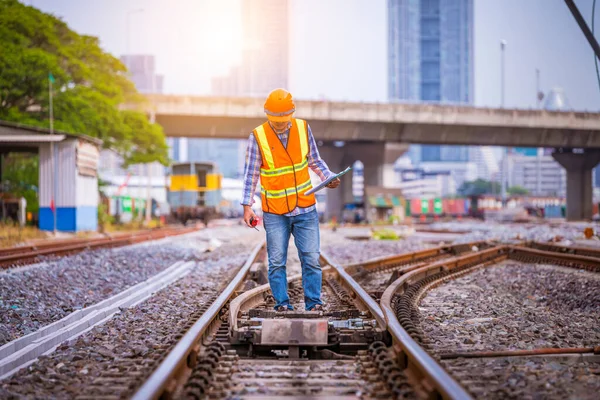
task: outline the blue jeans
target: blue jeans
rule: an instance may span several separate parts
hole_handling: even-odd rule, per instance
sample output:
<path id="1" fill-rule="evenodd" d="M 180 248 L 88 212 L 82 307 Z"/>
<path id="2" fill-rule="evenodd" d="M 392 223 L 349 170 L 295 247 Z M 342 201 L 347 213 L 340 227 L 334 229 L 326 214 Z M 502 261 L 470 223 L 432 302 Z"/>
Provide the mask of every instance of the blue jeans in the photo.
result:
<path id="1" fill-rule="evenodd" d="M 304 293 L 305 308 L 308 310 L 318 304 L 323 304 L 321 300 L 322 271 L 319 263 L 320 247 L 318 211 L 314 210 L 310 212 L 290 217 L 268 213 L 262 214 L 267 237 L 267 249 L 269 266 L 268 275 L 270 287 L 276 303 L 275 307 L 284 306 L 293 309 L 289 299 L 286 269 L 287 253 L 290 235 L 293 234 L 302 268 L 302 282 Z"/>

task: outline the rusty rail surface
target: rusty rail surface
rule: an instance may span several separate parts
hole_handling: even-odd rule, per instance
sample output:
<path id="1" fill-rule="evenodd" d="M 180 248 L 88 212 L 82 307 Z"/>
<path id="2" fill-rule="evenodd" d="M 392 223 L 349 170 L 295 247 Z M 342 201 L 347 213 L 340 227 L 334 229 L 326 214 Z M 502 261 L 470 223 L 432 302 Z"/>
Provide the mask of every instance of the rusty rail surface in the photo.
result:
<path id="1" fill-rule="evenodd" d="M 472 351 L 462 352 L 442 353 L 439 355 L 440 359 L 471 358 L 505 357 L 534 356 L 544 355 L 571 354 L 584 354 L 589 353 L 600 354 L 600 346 L 595 347 L 577 348 L 541 348 L 530 350 L 515 350 L 493 351 Z"/>
<path id="2" fill-rule="evenodd" d="M 132 398 L 133 400 L 169 398 L 177 386 L 182 384 L 189 375 L 191 369 L 195 364 L 199 353 L 200 345 L 219 316 L 220 312 L 230 299 L 235 297 L 236 289 L 242 284 L 251 266 L 258 258 L 265 245 L 264 241 L 255 247 L 241 268 L 225 289 L 202 316 L 191 327 L 164 359 L 153 373 L 137 391 Z"/>
<path id="3" fill-rule="evenodd" d="M 476 241 L 466 243 L 440 246 L 426 249 L 397 255 L 387 256 L 350 264 L 344 266 L 345 271 L 352 275 L 364 271 L 368 273 L 373 272 L 379 272 L 395 268 L 400 266 L 426 262 L 434 260 L 443 256 L 454 256 L 466 252 L 471 251 L 474 247 L 478 249 L 492 247 L 494 242 L 488 241 Z"/>
<path id="4" fill-rule="evenodd" d="M 587 256 L 591 257 L 600 258 L 600 248 L 592 248 L 580 246 L 570 246 L 560 245 L 552 243 L 547 243 L 532 241 L 525 243 L 525 246 L 535 249 L 546 251 L 562 253 L 576 255 Z"/>
<path id="5" fill-rule="evenodd" d="M 405 326 L 405 316 L 399 319 L 393 299 L 408 290 L 416 283 L 429 278 L 427 285 L 453 274 L 468 273 L 472 268 L 495 263 L 510 258 L 524 260 L 534 258 L 542 262 L 552 262 L 574 267 L 592 269 L 599 262 L 589 257 L 574 256 L 547 252 L 519 246 L 493 245 L 489 242 L 474 242 L 459 245 L 447 246 L 359 263 L 343 268 L 323 254 L 322 259 L 324 280 L 332 277 L 339 283 L 339 288 L 351 297 L 361 303 L 361 308 L 369 310 L 379 327 L 388 331 L 393 341 L 393 349 L 400 364 L 407 372 L 413 382 L 419 382 L 427 396 L 449 399 L 470 399 L 470 395 L 438 362 L 421 347 L 414 337 L 417 332 L 414 328 Z M 236 297 L 251 267 L 259 259 L 264 243 L 256 247 L 236 276 L 210 307 L 175 346 L 152 374 L 134 394 L 133 399 L 149 399 L 168 398 L 180 393 L 183 385 L 190 376 L 201 352 L 218 325 L 226 321 L 229 332 L 236 329 L 238 316 L 264 301 L 269 285 L 264 285 L 253 288 Z M 407 264 L 416 262 L 419 266 L 407 271 L 386 290 L 381 300 L 381 308 L 348 273 L 359 266 L 372 270 L 402 263 Z M 301 281 L 301 275 L 287 278 L 291 282 Z M 450 255 L 443 260 L 435 259 L 441 255 Z M 473 252 L 473 246 L 486 249 Z M 424 265 L 425 260 L 434 261 Z"/>
<path id="6" fill-rule="evenodd" d="M 221 310 L 221 321 L 223 321 L 222 309 L 227 309 L 228 331 L 236 331 L 237 319 L 240 315 L 264 301 L 264 295 L 268 290 L 268 285 L 259 286 L 235 297 L 235 290 L 243 281 L 249 267 L 255 262 L 260 248 L 257 248 L 228 287 L 206 313 L 190 329 L 133 397 L 134 400 L 168 398 L 180 392 L 183 383 L 189 378 L 190 368 L 194 366 L 203 346 L 216 325 Z M 437 384 L 446 388 L 438 393 L 449 393 L 449 398 L 469 398 L 468 394 L 432 359 L 422 361 L 413 359 L 414 354 L 408 354 L 409 362 L 406 366 L 411 382 L 417 383 L 421 390 L 429 392 L 432 385 Z M 340 284 L 339 288 L 360 304 L 361 309 L 368 309 L 376 321 L 381 332 L 385 333 L 387 329 L 386 319 L 378 305 L 354 280 L 343 268 L 335 263 L 326 255 L 322 254 L 321 261 L 324 267 L 323 272 L 324 282 L 334 279 Z M 287 279 L 296 284 L 301 281 L 301 274 Z M 413 365 L 423 364 L 424 368 L 418 372 L 413 371 Z M 423 350 L 416 357 L 421 357 Z"/>
<path id="7" fill-rule="evenodd" d="M 429 372 L 436 390 L 441 397 L 448 398 L 459 398 L 470 397 L 457 382 L 445 384 L 443 377 L 444 370 L 419 344 L 422 339 L 422 334 L 416 321 L 414 312 L 421 297 L 426 291 L 450 279 L 454 279 L 471 272 L 477 268 L 486 267 L 510 259 L 531 263 L 551 264 L 596 272 L 600 272 L 600 260 L 591 257 L 545 251 L 519 246 L 499 245 L 482 251 L 442 260 L 414 269 L 401 276 L 388 287 L 382 295 L 380 303 L 388 324 L 388 330 L 392 333 L 394 344 L 407 359 L 406 363 L 416 362 L 416 369 L 425 375 Z M 561 349 L 568 352 L 590 352 L 589 349 Z M 477 357 L 474 352 L 471 357 Z M 452 358 L 452 354 L 445 358 Z"/>
<path id="8" fill-rule="evenodd" d="M 79 239 L 69 240 L 51 241 L 38 244 L 16 247 L 4 248 L 0 249 L 0 268 L 7 269 L 16 266 L 21 266 L 35 262 L 41 256 L 58 256 L 72 254 L 87 250 L 103 248 L 110 248 L 130 245 L 150 240 L 154 240 L 163 238 L 193 232 L 197 228 L 165 228 L 128 234 L 122 234 L 118 236 L 105 238 Z"/>

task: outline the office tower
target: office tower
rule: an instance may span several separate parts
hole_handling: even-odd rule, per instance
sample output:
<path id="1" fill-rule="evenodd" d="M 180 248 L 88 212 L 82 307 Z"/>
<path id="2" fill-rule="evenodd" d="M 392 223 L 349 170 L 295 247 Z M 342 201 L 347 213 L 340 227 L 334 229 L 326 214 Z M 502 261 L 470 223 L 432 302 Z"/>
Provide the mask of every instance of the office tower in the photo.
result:
<path id="1" fill-rule="evenodd" d="M 388 97 L 390 101 L 424 102 L 469 104 L 473 103 L 473 0 L 388 0 Z M 468 161 L 468 149 L 464 146 L 448 146 L 429 145 L 417 147 L 412 154 L 420 149 L 421 157 L 413 157 L 414 161 L 446 161 L 451 162 Z"/>

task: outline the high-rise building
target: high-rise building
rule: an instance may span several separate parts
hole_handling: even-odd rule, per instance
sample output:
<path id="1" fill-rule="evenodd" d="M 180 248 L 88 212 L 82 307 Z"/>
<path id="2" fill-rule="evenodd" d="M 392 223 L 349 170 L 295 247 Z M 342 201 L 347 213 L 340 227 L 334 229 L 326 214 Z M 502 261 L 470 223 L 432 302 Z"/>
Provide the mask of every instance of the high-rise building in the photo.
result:
<path id="1" fill-rule="evenodd" d="M 442 161 L 455 162 L 464 162 L 469 161 L 469 148 L 466 146 L 455 146 L 433 145 L 420 145 L 421 149 L 421 162 L 438 162 Z"/>
<path id="2" fill-rule="evenodd" d="M 130 55 L 121 55 L 121 61 L 127 68 L 130 74 L 130 78 L 139 92 L 144 94 L 155 93 L 163 93 L 163 75 L 156 75 L 155 62 L 155 57 L 152 55 Z"/>
<path id="3" fill-rule="evenodd" d="M 422 162 L 420 166 L 426 173 L 437 174 L 445 172 L 449 173 L 454 182 L 454 187 L 458 190 L 464 182 L 476 180 L 477 176 L 477 165 L 473 162 L 467 162 L 461 161 L 453 162 L 449 161 L 437 162 L 434 161 L 430 162 Z"/>
<path id="4" fill-rule="evenodd" d="M 528 190 L 530 194 L 540 196 L 555 196 L 564 197 L 566 192 L 566 172 L 562 166 L 555 161 L 551 155 L 541 155 L 537 157 L 526 156 L 519 154 L 512 154 L 508 156 L 509 179 L 508 186 L 520 186 Z"/>
<path id="5" fill-rule="evenodd" d="M 289 0 L 241 0 L 243 46 L 241 66 L 232 68 L 228 76 L 213 78 L 211 82 L 211 91 L 214 96 L 242 96 L 263 97 L 276 88 L 288 88 L 289 50 Z"/>
<path id="6" fill-rule="evenodd" d="M 390 101 L 417 101 L 468 104 L 473 103 L 473 0 L 388 0 L 388 96 Z M 428 146 L 420 146 L 421 156 L 412 158 L 421 161 L 468 161 L 469 150 L 464 146 Z"/>
<path id="7" fill-rule="evenodd" d="M 473 0 L 388 0 L 388 96 L 390 100 L 426 101 L 471 104 L 473 99 Z"/>
<path id="8" fill-rule="evenodd" d="M 494 180 L 494 178 L 498 176 L 499 170 L 499 166 L 493 149 L 489 146 L 473 146 L 469 148 L 469 160 L 477 165 L 477 178 L 485 180 Z"/>

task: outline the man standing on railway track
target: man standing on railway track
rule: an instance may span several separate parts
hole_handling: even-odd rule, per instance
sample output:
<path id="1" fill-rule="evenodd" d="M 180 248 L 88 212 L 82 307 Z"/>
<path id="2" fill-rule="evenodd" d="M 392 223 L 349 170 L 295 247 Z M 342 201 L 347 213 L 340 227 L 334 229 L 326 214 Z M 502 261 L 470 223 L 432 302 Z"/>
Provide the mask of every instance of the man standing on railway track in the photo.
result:
<path id="1" fill-rule="evenodd" d="M 306 311 L 321 311 L 323 307 L 321 296 L 322 273 L 319 262 L 320 250 L 319 223 L 314 194 L 304 194 L 312 187 L 309 172 L 309 167 L 324 181 L 333 174 L 320 156 L 309 125 L 306 121 L 293 117 L 295 106 L 291 93 L 283 89 L 275 89 L 269 94 L 264 105 L 267 121 L 253 130 L 249 137 L 246 158 L 242 204 L 244 208 L 244 222 L 251 227 L 251 218 L 257 218 L 251 208 L 257 183 L 260 176 L 263 219 L 267 240 L 267 249 L 269 266 L 268 273 L 270 287 L 276 302 L 275 310 L 282 311 L 293 310 L 288 294 L 286 267 L 288 246 L 291 233 L 293 234 L 302 268 L 302 280 Z M 338 177 L 326 186 L 335 189 L 341 183 Z"/>

